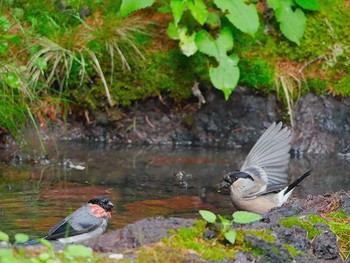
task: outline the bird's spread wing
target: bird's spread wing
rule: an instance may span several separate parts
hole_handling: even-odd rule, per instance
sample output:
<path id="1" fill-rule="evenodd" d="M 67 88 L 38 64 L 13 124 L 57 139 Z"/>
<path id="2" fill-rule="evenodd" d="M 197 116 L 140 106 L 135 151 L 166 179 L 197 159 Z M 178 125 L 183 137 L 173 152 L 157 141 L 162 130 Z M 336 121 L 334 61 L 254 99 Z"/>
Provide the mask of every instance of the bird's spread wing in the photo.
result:
<path id="1" fill-rule="evenodd" d="M 287 177 L 286 170 L 288 166 L 290 155 L 289 156 L 290 144 L 292 138 L 290 130 L 286 128 L 282 129 L 282 123 L 277 123 L 279 124 L 274 123 L 266 130 L 252 148 L 244 162 L 240 170 L 242 171 L 246 171 L 253 167 L 259 167 L 266 173 L 267 179 L 266 181 L 267 185 L 265 190 L 259 192 L 260 194 L 273 191 L 280 187 L 287 184 Z M 264 176 L 263 173 L 259 176 Z M 262 178 L 265 182 L 265 178 Z"/>
<path id="2" fill-rule="evenodd" d="M 67 217 L 59 223 L 52 228 L 49 232 L 44 238 L 48 240 L 56 240 L 61 238 L 74 236 L 90 232 L 94 230 L 99 227 L 99 220 L 95 217 L 87 212 L 87 207 L 83 206 Z"/>

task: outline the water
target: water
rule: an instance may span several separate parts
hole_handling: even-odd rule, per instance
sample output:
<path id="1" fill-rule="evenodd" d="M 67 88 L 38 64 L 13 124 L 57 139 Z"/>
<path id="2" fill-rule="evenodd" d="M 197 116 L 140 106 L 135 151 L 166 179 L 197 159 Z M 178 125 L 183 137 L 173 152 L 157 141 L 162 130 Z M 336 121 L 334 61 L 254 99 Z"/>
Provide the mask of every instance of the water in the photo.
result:
<path id="1" fill-rule="evenodd" d="M 242 149 L 236 150 L 205 148 L 167 147 L 125 147 L 94 144 L 65 142 L 50 148 L 49 156 L 52 158 L 50 164 L 40 164 L 0 165 L 0 230 L 12 235 L 21 232 L 35 237 L 44 234 L 55 224 L 91 198 L 101 195 L 108 195 L 116 205 L 113 214 L 109 229 L 116 229 L 140 219 L 150 216 L 167 216 L 198 217 L 198 209 L 207 209 L 225 215 L 231 214 L 233 209 L 228 195 L 217 193 L 214 186 L 221 181 L 222 176 L 227 172 L 239 168 L 248 152 Z M 299 159 L 292 159 L 290 163 L 290 182 L 308 169 L 313 168 L 312 176 L 305 180 L 302 187 L 298 187 L 294 192 L 294 196 L 299 197 L 337 191 L 342 189 L 349 190 L 350 186 L 350 163 L 340 158 L 328 156 L 317 156 Z M 193 176 L 180 185 L 174 174 L 179 171 L 185 171 Z M 70 169 L 67 165 L 69 159 L 75 165 L 81 164 L 86 170 Z"/>

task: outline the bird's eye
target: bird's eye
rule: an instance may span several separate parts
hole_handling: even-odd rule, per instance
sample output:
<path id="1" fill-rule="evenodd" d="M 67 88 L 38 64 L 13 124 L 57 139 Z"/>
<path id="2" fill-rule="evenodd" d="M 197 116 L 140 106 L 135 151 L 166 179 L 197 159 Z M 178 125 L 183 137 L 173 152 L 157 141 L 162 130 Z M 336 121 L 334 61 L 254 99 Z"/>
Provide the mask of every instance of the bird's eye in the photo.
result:
<path id="1" fill-rule="evenodd" d="M 234 178 L 234 181 L 237 181 L 238 179 L 238 177 L 236 175 Z"/>

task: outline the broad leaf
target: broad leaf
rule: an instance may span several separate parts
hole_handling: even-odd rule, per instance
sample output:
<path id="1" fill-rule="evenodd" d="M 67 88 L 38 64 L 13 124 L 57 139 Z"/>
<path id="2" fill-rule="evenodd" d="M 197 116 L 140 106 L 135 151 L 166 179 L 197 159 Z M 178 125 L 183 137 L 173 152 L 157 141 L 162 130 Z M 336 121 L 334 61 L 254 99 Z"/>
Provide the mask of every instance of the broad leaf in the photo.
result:
<path id="1" fill-rule="evenodd" d="M 123 0 L 121 4 L 119 12 L 122 17 L 124 17 L 135 11 L 148 7 L 152 6 L 154 2 L 154 0 L 141 0 L 143 1 L 137 0 Z"/>
<path id="2" fill-rule="evenodd" d="M 15 242 L 18 243 L 24 243 L 28 241 L 29 239 L 28 235 L 23 234 L 21 233 L 17 233 L 19 234 L 15 234 L 14 239 L 15 237 Z"/>
<path id="3" fill-rule="evenodd" d="M 296 0 L 296 3 L 303 8 L 309 10 L 314 11 L 318 11 L 319 9 L 318 0 Z"/>
<path id="4" fill-rule="evenodd" d="M 216 215 L 213 212 L 205 210 L 199 210 L 200 215 L 201 215 L 204 220 L 210 223 L 215 223 L 216 219 Z"/>
<path id="5" fill-rule="evenodd" d="M 93 253 L 92 249 L 83 245 L 78 244 L 76 245 L 70 245 L 66 247 L 65 248 L 63 252 L 66 257 L 92 257 Z"/>
<path id="6" fill-rule="evenodd" d="M 207 55 L 214 57 L 218 60 L 219 60 L 219 51 L 216 44 L 214 39 L 212 37 L 207 31 L 203 30 L 200 30 L 196 35 L 195 41 L 199 51 Z"/>
<path id="7" fill-rule="evenodd" d="M 8 243 L 9 241 L 9 236 L 5 233 L 1 231 L 0 232 L 0 241 L 4 241 Z"/>
<path id="8" fill-rule="evenodd" d="M 236 211 L 238 212 L 234 212 L 232 216 L 233 216 L 233 221 L 236 223 L 245 224 L 257 221 L 263 218 L 262 217 L 262 216 L 258 214 L 253 213 L 244 211 Z"/>
<path id="9" fill-rule="evenodd" d="M 221 25 L 221 23 L 220 16 L 218 14 L 211 12 L 210 12 L 205 23 L 211 27 L 212 29 L 217 28 Z"/>
<path id="10" fill-rule="evenodd" d="M 224 234 L 224 235 L 226 239 L 227 240 L 232 244 L 236 243 L 235 242 L 236 236 L 236 231 L 233 229 L 229 231 Z"/>
<path id="11" fill-rule="evenodd" d="M 267 3 L 269 7 L 276 11 L 277 10 L 281 8 L 281 4 L 280 0 L 267 0 Z"/>
<path id="12" fill-rule="evenodd" d="M 226 11 L 230 12 L 226 16 L 233 25 L 243 32 L 248 34 L 254 37 L 258 29 L 259 25 L 259 19 L 258 15 L 257 10 L 254 4 L 246 4 L 246 0 L 214 0 L 214 2 L 222 11 Z"/>
<path id="13" fill-rule="evenodd" d="M 187 30 L 186 28 L 182 28 L 178 30 L 179 34 L 179 37 L 180 41 L 179 45 L 181 50 L 184 55 L 189 56 L 190 56 L 196 53 L 198 49 L 197 48 L 197 44 L 196 46 L 195 39 L 196 33 L 191 34 L 193 35 L 189 35 L 187 34 Z"/>
<path id="14" fill-rule="evenodd" d="M 179 39 L 178 28 L 175 24 L 176 23 L 170 22 L 168 26 L 167 31 L 168 36 L 172 39 L 177 40 Z"/>
<path id="15" fill-rule="evenodd" d="M 170 2 L 170 6 L 174 17 L 175 23 L 175 25 L 178 25 L 179 21 L 180 21 L 186 6 L 186 1 L 178 0 L 171 0 Z"/>
<path id="16" fill-rule="evenodd" d="M 301 9 L 297 8 L 294 12 L 288 4 L 285 3 L 288 1 L 282 0 L 283 7 L 282 8 L 279 16 L 280 24 L 280 28 L 282 32 L 290 41 L 294 42 L 299 45 L 300 44 L 300 40 L 303 36 L 306 25 L 306 19 L 305 15 Z"/>
<path id="17" fill-rule="evenodd" d="M 191 12 L 192 16 L 194 17 L 196 21 L 202 25 L 206 22 L 207 19 L 209 14 L 207 10 L 207 6 L 205 4 L 202 0 L 196 0 L 192 1 L 189 1 L 188 4 L 188 8 Z"/>
<path id="18" fill-rule="evenodd" d="M 223 28 L 221 31 L 217 40 L 218 49 L 226 54 L 226 52 L 232 49 L 234 45 L 234 42 L 231 30 L 228 28 Z"/>
<path id="19" fill-rule="evenodd" d="M 237 85 L 239 79 L 240 71 L 239 73 L 239 68 L 237 66 L 237 62 L 236 60 L 229 57 L 226 58 L 228 59 L 221 59 L 220 62 L 219 66 L 216 68 L 212 67 L 209 69 L 209 73 L 210 79 L 214 86 L 216 88 L 220 90 L 224 93 L 225 99 L 226 101 L 234 90 Z"/>

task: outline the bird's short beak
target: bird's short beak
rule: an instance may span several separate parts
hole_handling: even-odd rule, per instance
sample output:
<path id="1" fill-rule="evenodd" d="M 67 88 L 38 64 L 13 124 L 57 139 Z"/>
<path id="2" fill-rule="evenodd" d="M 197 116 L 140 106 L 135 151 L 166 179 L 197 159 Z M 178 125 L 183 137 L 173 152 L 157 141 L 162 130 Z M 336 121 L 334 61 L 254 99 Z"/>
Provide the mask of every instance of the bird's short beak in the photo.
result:
<path id="1" fill-rule="evenodd" d="M 233 182 L 230 176 L 230 174 L 228 174 L 223 177 L 223 181 L 224 181 L 229 184 L 231 185 Z"/>
<path id="2" fill-rule="evenodd" d="M 114 205 L 110 200 L 107 204 L 107 208 L 110 209 L 111 209 L 115 206 Z"/>

